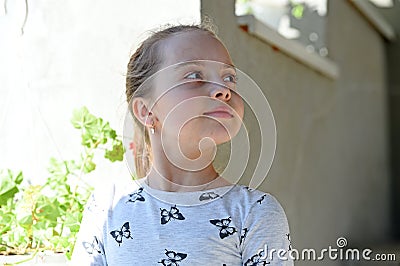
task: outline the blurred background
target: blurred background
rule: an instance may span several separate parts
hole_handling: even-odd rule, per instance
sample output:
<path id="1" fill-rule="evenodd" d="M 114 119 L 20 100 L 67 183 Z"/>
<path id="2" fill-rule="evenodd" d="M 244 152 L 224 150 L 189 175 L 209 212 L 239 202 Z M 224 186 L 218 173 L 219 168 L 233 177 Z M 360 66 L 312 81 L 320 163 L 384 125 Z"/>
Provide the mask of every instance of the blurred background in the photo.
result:
<path id="1" fill-rule="evenodd" d="M 237 67 L 249 75 L 263 90 L 273 111 L 277 128 L 277 145 L 275 158 L 267 178 L 259 189 L 270 192 L 278 198 L 287 213 L 291 230 L 292 247 L 298 249 L 312 248 L 318 251 L 329 246 L 335 248 L 338 237 L 346 237 L 349 247 L 366 248 L 397 254 L 397 264 L 400 260 L 400 247 L 396 244 L 400 238 L 400 141 L 400 74 L 400 0 L 311 0 L 307 1 L 283 0 L 210 0 L 92 1 L 15 1 L 3 0 L 0 8 L 0 169 L 22 170 L 32 183 L 41 182 L 46 179 L 49 158 L 67 159 L 75 156 L 80 150 L 80 136 L 70 123 L 73 109 L 85 106 L 93 113 L 104 118 L 121 134 L 126 110 L 125 95 L 125 71 L 130 56 L 149 31 L 167 23 L 175 24 L 199 22 L 205 16 L 217 26 L 219 36 L 226 45 Z M 125 163 L 103 164 L 100 158 L 95 172 L 89 174 L 93 185 L 108 180 L 131 179 Z M 298 261 L 295 265 L 363 265 L 359 263 L 327 259 L 323 261 Z"/>

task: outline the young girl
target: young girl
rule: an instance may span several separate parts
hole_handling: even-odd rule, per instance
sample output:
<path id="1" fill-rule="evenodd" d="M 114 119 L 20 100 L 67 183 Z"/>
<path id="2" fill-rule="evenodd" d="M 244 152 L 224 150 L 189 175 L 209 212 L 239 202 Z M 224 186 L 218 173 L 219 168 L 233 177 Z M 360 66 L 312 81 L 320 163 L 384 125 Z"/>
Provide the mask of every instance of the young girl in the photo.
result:
<path id="1" fill-rule="evenodd" d="M 155 33 L 141 44 L 132 56 L 128 65 L 126 92 L 130 110 L 136 123 L 135 129 L 142 132 L 136 132 L 135 161 L 136 175 L 143 178 L 123 188 L 114 185 L 108 192 L 94 194 L 87 206 L 74 252 L 72 265 L 228 265 L 292 265 L 293 262 L 287 254 L 290 248 L 289 229 L 284 211 L 275 198 L 269 194 L 240 185 L 233 184 L 217 173 L 212 164 L 215 154 L 215 146 L 231 140 L 239 131 L 244 113 L 243 102 L 236 88 L 236 72 L 228 51 L 212 31 L 202 26 L 181 25 L 170 27 Z"/>

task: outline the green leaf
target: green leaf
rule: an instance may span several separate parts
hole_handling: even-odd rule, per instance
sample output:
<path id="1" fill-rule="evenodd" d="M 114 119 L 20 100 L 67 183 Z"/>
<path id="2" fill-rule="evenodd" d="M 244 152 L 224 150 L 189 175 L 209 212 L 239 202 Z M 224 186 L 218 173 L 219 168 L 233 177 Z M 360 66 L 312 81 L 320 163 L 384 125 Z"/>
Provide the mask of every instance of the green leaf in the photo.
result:
<path id="1" fill-rule="evenodd" d="M 111 129 L 108 131 L 107 132 L 107 136 L 112 139 L 115 139 L 117 135 L 115 130 Z"/>
<path id="2" fill-rule="evenodd" d="M 7 171 L 1 171 L 0 174 L 0 206 L 7 204 L 7 203 L 9 199 L 13 199 L 14 195 L 19 192 L 18 186 L 17 185 L 21 183 L 23 179 L 22 173 L 20 172 L 14 177 L 11 171 L 9 170 Z"/>
<path id="3" fill-rule="evenodd" d="M 81 219 L 82 219 L 82 213 L 78 212 L 73 212 L 75 213 L 71 213 L 67 214 L 65 222 L 65 226 L 66 226 L 71 230 L 69 231 L 74 232 L 76 233 L 79 231 Z"/>
<path id="4" fill-rule="evenodd" d="M 106 150 L 105 153 L 104 157 L 108 159 L 112 162 L 118 161 L 122 161 L 123 159 L 124 152 L 123 145 L 121 141 L 117 140 L 118 141 L 114 141 L 113 145 L 112 150 Z"/>
<path id="5" fill-rule="evenodd" d="M 86 160 L 83 170 L 84 173 L 88 173 L 93 171 L 94 169 L 95 171 L 96 165 L 90 158 Z"/>
<path id="6" fill-rule="evenodd" d="M 72 256 L 72 251 L 74 250 L 67 250 L 67 252 L 65 254 L 68 260 L 71 260 Z M 73 245 L 72 248 L 70 249 L 73 249 Z"/>
<path id="7" fill-rule="evenodd" d="M 50 160 L 50 164 L 48 168 L 49 173 L 53 175 L 58 177 L 67 175 L 69 173 L 69 169 L 67 167 L 67 161 L 63 161 L 61 162 L 56 159 L 57 158 L 51 157 Z"/>
<path id="8" fill-rule="evenodd" d="M 87 133 L 88 134 L 82 134 L 81 139 L 82 139 L 81 143 L 82 145 L 87 147 L 90 148 L 95 141 L 94 139 L 93 141 L 93 138 L 91 134 Z"/>
<path id="9" fill-rule="evenodd" d="M 13 223 L 15 220 L 15 215 L 11 213 L 6 213 L 0 212 L 0 236 L 1 236 L 8 231 L 9 231 L 12 229 Z"/>
<path id="10" fill-rule="evenodd" d="M 32 215 L 27 215 L 25 216 L 24 216 L 18 220 L 19 225 L 24 228 L 30 228 L 32 225 L 33 224 Z"/>
<path id="11" fill-rule="evenodd" d="M 301 19 L 303 16 L 304 10 L 304 6 L 301 4 L 295 4 L 292 9 L 291 12 L 294 18 L 295 17 L 297 19 Z"/>
<path id="12" fill-rule="evenodd" d="M 2 191 L 7 187 L 3 187 L 3 185 L 6 186 L 7 184 L 7 186 L 11 185 L 9 184 L 2 183 L 2 188 L 1 187 L 2 193 L 1 191 L 0 198 L 0 206 L 7 204 L 7 203 L 9 199 L 13 199 L 14 195 L 19 192 L 18 188 L 15 186 L 11 188 L 7 191 Z"/>
<path id="13" fill-rule="evenodd" d="M 72 125 L 76 128 L 78 129 L 85 128 L 89 127 L 95 123 L 96 123 L 96 117 L 90 114 L 87 108 L 85 107 L 83 107 L 79 109 L 75 109 L 73 112 L 73 116 L 71 120 Z"/>
<path id="14" fill-rule="evenodd" d="M 23 180 L 23 175 L 21 170 L 15 177 L 14 180 L 16 184 L 21 184 Z"/>
<path id="15" fill-rule="evenodd" d="M 45 196 L 40 196 L 36 205 L 36 216 L 40 219 L 44 219 L 48 222 L 49 226 L 53 227 L 57 225 L 57 220 L 60 215 L 59 204 L 57 200 L 57 199 L 52 200 L 49 198 Z"/>

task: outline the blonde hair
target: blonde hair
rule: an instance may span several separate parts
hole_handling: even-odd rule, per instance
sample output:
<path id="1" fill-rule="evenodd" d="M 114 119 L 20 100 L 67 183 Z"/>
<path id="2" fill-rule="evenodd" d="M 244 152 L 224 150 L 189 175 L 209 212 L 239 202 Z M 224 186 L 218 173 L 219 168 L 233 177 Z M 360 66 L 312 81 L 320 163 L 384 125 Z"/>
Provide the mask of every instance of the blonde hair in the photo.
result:
<path id="1" fill-rule="evenodd" d="M 184 25 L 172 26 L 168 25 L 164 28 L 153 32 L 145 41 L 144 40 L 131 57 L 127 67 L 126 86 L 126 95 L 128 104 L 130 105 L 134 97 L 149 97 L 150 90 L 148 86 L 144 86 L 140 87 L 146 80 L 158 71 L 162 61 L 160 49 L 159 50 L 161 42 L 174 34 L 186 32 L 199 31 L 207 33 L 216 38 L 215 29 L 211 23 L 208 21 L 199 25 Z M 136 174 L 136 178 L 144 177 L 148 172 L 150 168 L 152 160 L 152 153 L 150 139 L 148 130 L 142 125 L 134 115 L 132 111 L 132 106 L 129 106 L 135 124 L 134 127 L 134 138 L 133 140 L 135 148 L 133 151 L 134 155 Z"/>

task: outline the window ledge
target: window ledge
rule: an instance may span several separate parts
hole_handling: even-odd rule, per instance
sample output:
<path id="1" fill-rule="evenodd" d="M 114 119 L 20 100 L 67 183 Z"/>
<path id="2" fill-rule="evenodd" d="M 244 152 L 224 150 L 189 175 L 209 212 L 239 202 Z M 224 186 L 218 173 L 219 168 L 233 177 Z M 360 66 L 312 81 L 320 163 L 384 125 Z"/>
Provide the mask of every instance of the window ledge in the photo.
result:
<path id="1" fill-rule="evenodd" d="M 396 38 L 395 30 L 393 28 L 380 13 L 373 9 L 370 2 L 363 0 L 350 0 L 350 1 L 355 7 L 372 25 L 384 38 L 390 41 L 394 41 Z"/>
<path id="2" fill-rule="evenodd" d="M 337 79 L 339 75 L 339 71 L 338 66 L 334 62 L 327 58 L 322 57 L 313 52 L 311 53 L 307 51 L 305 46 L 296 41 L 287 39 L 271 28 L 259 21 L 252 15 L 245 15 L 243 16 L 237 16 L 237 23 L 243 28 L 251 34 L 259 38 L 288 55 L 318 72 L 332 79 Z"/>

